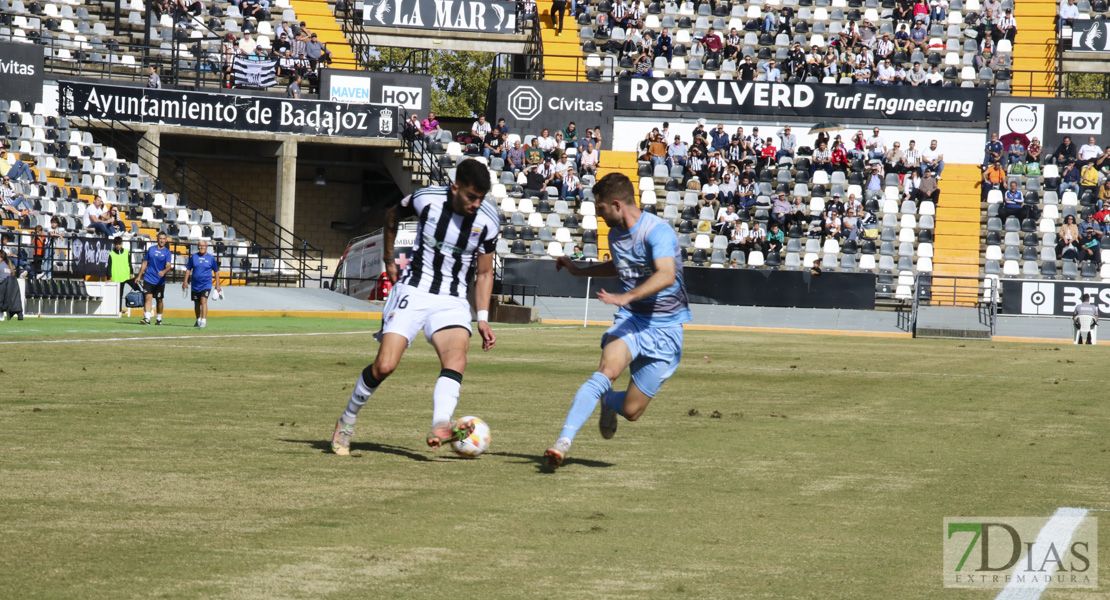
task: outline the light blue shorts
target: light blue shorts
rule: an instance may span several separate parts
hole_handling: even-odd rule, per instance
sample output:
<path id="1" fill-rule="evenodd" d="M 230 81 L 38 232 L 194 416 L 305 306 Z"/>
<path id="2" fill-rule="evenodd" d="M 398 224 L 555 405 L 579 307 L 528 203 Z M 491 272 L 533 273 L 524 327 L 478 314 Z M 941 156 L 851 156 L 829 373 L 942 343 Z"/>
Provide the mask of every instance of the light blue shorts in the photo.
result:
<path id="1" fill-rule="evenodd" d="M 681 325 L 666 327 L 651 327 L 643 325 L 633 319 L 624 319 L 617 322 L 606 331 L 601 342 L 603 349 L 610 337 L 620 338 L 628 347 L 632 356 L 630 368 L 631 377 L 637 388 L 649 397 L 653 397 L 657 395 L 664 381 L 672 376 L 680 363 L 684 331 Z"/>

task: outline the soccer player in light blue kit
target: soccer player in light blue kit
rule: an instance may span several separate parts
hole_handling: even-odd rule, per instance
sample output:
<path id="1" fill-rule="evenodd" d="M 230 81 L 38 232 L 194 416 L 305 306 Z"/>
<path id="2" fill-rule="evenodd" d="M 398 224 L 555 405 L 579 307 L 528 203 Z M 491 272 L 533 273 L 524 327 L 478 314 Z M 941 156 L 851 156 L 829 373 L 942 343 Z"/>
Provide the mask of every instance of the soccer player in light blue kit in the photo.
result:
<path id="1" fill-rule="evenodd" d="M 568 257 L 561 257 L 556 264 L 556 270 L 566 268 L 572 275 L 588 277 L 620 277 L 623 293 L 613 295 L 601 289 L 597 295 L 602 302 L 619 307 L 614 323 L 602 337 L 602 356 L 599 369 L 577 391 L 558 439 L 544 454 L 548 464 L 556 469 L 561 465 L 577 432 L 591 415 L 600 399 L 602 405 L 599 427 L 603 439 L 611 439 L 616 431 L 618 414 L 630 421 L 637 420 L 665 381 L 673 374 L 680 362 L 683 338 L 682 324 L 691 320 L 683 277 L 681 253 L 673 227 L 657 216 L 639 210 L 633 183 L 623 174 L 613 173 L 601 178 L 593 187 L 597 213 L 609 226 L 609 245 L 612 261 L 585 267 L 576 266 Z M 624 393 L 612 390 L 612 384 L 626 368 L 630 368 L 632 382 Z"/>

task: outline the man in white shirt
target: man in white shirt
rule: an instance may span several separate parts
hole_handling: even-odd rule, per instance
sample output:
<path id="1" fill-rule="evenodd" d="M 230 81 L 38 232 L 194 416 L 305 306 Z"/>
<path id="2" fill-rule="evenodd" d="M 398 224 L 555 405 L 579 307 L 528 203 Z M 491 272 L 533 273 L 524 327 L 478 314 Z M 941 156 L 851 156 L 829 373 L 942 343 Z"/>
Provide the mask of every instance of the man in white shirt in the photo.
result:
<path id="1" fill-rule="evenodd" d="M 239 48 L 242 53 L 247 54 L 253 54 L 257 47 L 257 42 L 254 40 L 249 32 L 245 32 L 242 38 L 239 42 Z"/>
<path id="2" fill-rule="evenodd" d="M 1069 0 L 1060 6 L 1059 13 L 1059 17 L 1062 24 L 1068 25 L 1072 25 L 1075 19 L 1079 19 L 1079 13 L 1076 0 Z"/>
<path id="3" fill-rule="evenodd" d="M 97 196 L 92 204 L 87 207 L 83 217 L 83 226 L 87 229 L 92 229 L 97 232 L 106 237 L 111 237 L 112 231 L 107 224 L 107 211 L 103 208 L 103 199 Z"/>
<path id="4" fill-rule="evenodd" d="M 1102 154 L 1102 149 L 1095 142 L 1095 137 L 1091 135 L 1088 139 L 1088 143 L 1080 147 L 1078 151 L 1078 158 L 1080 161 L 1087 162 L 1092 161 L 1097 158 Z"/>
<path id="5" fill-rule="evenodd" d="M 945 165 L 943 158 L 943 154 L 938 151 L 937 146 L 937 140 L 933 139 L 930 144 L 930 148 L 921 152 L 921 157 L 920 168 L 922 175 L 927 171 L 934 171 L 939 182 Z"/>
<path id="6" fill-rule="evenodd" d="M 873 135 L 867 138 L 866 145 L 869 159 L 874 159 L 883 160 L 886 153 L 886 148 L 885 141 L 880 134 L 880 129 L 876 126 L 873 130 Z"/>
<path id="7" fill-rule="evenodd" d="M 906 171 L 907 172 L 920 170 L 922 154 L 920 150 L 916 148 L 914 140 L 910 140 L 908 148 L 903 155 L 903 165 Z"/>
<path id="8" fill-rule="evenodd" d="M 893 85 L 896 71 L 892 66 L 889 59 L 883 62 L 879 67 L 877 73 L 876 84 L 886 86 Z"/>
<path id="9" fill-rule="evenodd" d="M 719 202 L 718 195 L 719 197 L 719 187 L 714 176 L 710 176 L 707 184 L 702 187 L 701 191 L 703 199 L 709 202 L 715 201 L 715 200 Z"/>
<path id="10" fill-rule="evenodd" d="M 479 140 L 479 141 L 475 143 L 480 143 L 491 130 L 491 125 L 487 123 L 484 115 L 480 115 L 476 121 L 472 124 L 471 135 Z"/>
<path id="11" fill-rule="evenodd" d="M 739 216 L 735 211 L 735 206 L 729 205 L 722 209 L 724 213 L 719 216 L 718 221 L 715 225 L 716 232 L 721 235 L 730 236 L 734 225 L 739 220 Z"/>
<path id="12" fill-rule="evenodd" d="M 943 83 L 943 76 L 939 72 L 936 65 L 931 66 L 926 78 L 929 86 L 941 86 Z"/>

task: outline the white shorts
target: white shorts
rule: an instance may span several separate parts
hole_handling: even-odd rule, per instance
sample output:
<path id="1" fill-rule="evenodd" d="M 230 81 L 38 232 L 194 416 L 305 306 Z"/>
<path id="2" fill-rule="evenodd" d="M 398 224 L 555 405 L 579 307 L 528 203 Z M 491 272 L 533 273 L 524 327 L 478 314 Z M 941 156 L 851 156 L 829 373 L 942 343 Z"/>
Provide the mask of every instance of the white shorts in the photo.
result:
<path id="1" fill-rule="evenodd" d="M 430 342 L 433 334 L 438 331 L 450 327 L 461 327 L 472 333 L 470 306 L 466 299 L 451 296 L 430 294 L 408 285 L 398 284 L 393 287 L 383 311 L 383 326 L 382 333 L 394 333 L 404 336 L 410 345 L 422 327 L 426 339 Z"/>

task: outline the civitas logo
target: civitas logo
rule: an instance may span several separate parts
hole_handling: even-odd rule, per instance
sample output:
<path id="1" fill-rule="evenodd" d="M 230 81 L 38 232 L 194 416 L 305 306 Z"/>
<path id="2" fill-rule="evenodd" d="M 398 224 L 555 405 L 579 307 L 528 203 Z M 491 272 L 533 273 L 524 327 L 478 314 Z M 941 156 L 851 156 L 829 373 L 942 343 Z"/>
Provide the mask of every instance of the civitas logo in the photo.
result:
<path id="1" fill-rule="evenodd" d="M 1044 111 L 1044 105 L 1038 104 L 1019 104 L 1017 105 L 1009 105 L 1009 109 L 1004 114 L 1003 118 L 1005 126 L 1012 132 L 1022 134 L 1028 134 L 1032 132 L 1037 128 L 1040 118 Z"/>
<path id="2" fill-rule="evenodd" d="M 36 68 L 35 65 L 21 63 L 15 60 L 9 60 L 7 61 L 0 62 L 0 74 L 33 76 L 36 72 Z"/>
<path id="3" fill-rule="evenodd" d="M 521 86 L 511 91 L 508 97 L 508 109 L 511 115 L 521 121 L 530 121 L 537 117 L 542 110 L 543 97 L 533 86 Z"/>

